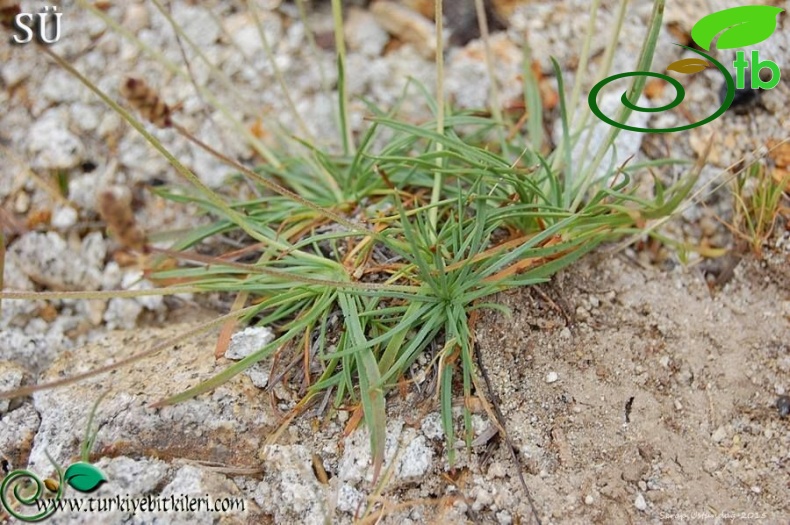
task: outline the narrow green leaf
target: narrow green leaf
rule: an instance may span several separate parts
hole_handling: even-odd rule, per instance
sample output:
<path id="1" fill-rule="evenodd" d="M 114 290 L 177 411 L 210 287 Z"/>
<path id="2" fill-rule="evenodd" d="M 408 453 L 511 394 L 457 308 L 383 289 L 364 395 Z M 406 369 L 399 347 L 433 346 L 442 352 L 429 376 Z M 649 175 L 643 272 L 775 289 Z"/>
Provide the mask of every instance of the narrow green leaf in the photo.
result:
<path id="1" fill-rule="evenodd" d="M 373 482 L 376 482 L 380 474 L 384 459 L 386 432 L 386 418 L 384 394 L 383 389 L 379 386 L 380 376 L 378 365 L 371 349 L 365 347 L 365 337 L 358 313 L 357 298 L 342 293 L 337 297 L 345 318 L 351 345 L 362 348 L 354 354 L 359 381 L 359 390 L 366 424 L 370 433 L 371 452 L 373 457 Z"/>
<path id="2" fill-rule="evenodd" d="M 528 152 L 533 155 L 539 154 L 543 143 L 543 112 L 542 103 L 538 81 L 532 70 L 532 62 L 531 51 L 527 44 L 524 51 L 524 57 L 522 67 L 522 73 L 524 80 L 524 94 L 525 106 L 528 113 L 528 119 L 527 124 L 529 140 L 533 151 Z"/>
<path id="3" fill-rule="evenodd" d="M 359 372 L 360 393 L 366 424 L 370 432 L 371 450 L 373 458 L 373 483 L 377 481 L 383 464 L 384 458 L 386 434 L 386 418 L 384 392 L 381 388 L 373 386 L 380 382 L 378 366 L 371 350 L 366 348 L 356 354 L 358 372 Z"/>
<path id="4" fill-rule="evenodd" d="M 455 464 L 455 445 L 454 420 L 452 410 L 452 387 L 453 365 L 445 365 L 441 372 L 441 385 L 440 389 L 441 405 L 441 416 L 443 429 L 445 433 L 448 453 L 448 461 L 451 467 Z"/>
<path id="5" fill-rule="evenodd" d="M 97 436 L 98 434 L 98 428 L 94 433 L 93 429 L 93 425 L 98 408 L 103 399 L 111 391 L 107 390 L 100 395 L 94 403 L 90 413 L 86 429 L 85 439 L 81 447 L 81 458 L 84 463 L 89 463 L 89 457 Z"/>
<path id="6" fill-rule="evenodd" d="M 559 64 L 553 56 L 551 60 L 557 78 L 560 103 L 560 107 L 563 141 L 564 165 L 562 166 L 565 176 L 562 182 L 564 184 L 563 199 L 562 204 L 565 209 L 569 208 L 572 191 L 575 185 L 573 178 L 577 170 L 572 167 L 571 155 L 574 144 L 570 141 L 569 123 L 569 119 L 564 91 L 564 85 L 561 68 Z"/>

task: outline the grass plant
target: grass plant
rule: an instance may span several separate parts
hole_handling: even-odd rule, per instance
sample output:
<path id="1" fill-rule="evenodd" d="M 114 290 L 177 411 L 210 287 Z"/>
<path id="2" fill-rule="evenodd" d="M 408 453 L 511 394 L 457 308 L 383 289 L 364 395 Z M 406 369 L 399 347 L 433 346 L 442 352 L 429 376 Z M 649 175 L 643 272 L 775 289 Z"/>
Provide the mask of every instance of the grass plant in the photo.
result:
<path id="1" fill-rule="evenodd" d="M 202 383 L 159 404 L 176 403 L 209 391 L 254 364 L 277 355 L 287 368 L 279 377 L 304 394 L 285 422 L 289 422 L 317 400 L 330 398 L 329 414 L 343 406 L 353 411 L 348 430 L 363 421 L 369 430 L 376 478 L 383 467 L 387 393 L 414 378 L 421 354 L 430 353 L 425 372 L 436 377 L 435 399 L 441 409 L 449 459 L 454 461 L 456 433 L 461 427 L 467 444 L 471 442 L 471 414 L 465 409 L 462 427 L 453 418 L 453 399 L 481 396 L 473 354 L 473 315 L 483 309 L 504 310 L 489 298 L 500 291 L 542 283 L 602 244 L 644 232 L 650 222 L 671 215 L 687 195 L 702 165 L 697 164 L 672 188 L 656 184 L 654 199 L 638 197 L 630 178 L 641 166 L 611 166 L 602 177 L 599 168 L 610 155 L 619 129 L 613 128 L 602 146 L 574 165 L 570 155 L 587 125 L 587 116 L 574 122 L 584 75 L 577 74 L 569 109 L 559 66 L 554 63 L 560 97 L 562 137 L 548 155 L 542 155 L 544 117 L 536 78 L 531 71 L 529 53 L 525 51 L 524 98 L 529 115 L 521 133 L 510 134 L 499 107 L 490 108 L 493 119 L 450 108 L 443 97 L 442 16 L 437 16 L 437 95 L 412 82 L 403 97 L 424 97 L 433 114 L 416 124 L 398 119 L 398 106 L 382 109 L 368 103 L 367 128 L 357 136 L 350 130 L 341 1 L 332 0 L 337 46 L 339 134 L 342 146 L 337 152 L 305 136 L 298 140 L 282 137 L 287 146 L 273 151 L 249 134 L 209 92 L 201 95 L 225 115 L 267 162 L 257 167 L 244 166 L 208 146 L 179 126 L 174 112 L 167 123 L 228 164 L 235 177 L 256 185 L 262 197 L 233 201 L 204 185 L 148 131 L 148 125 L 52 51 L 48 54 L 110 106 L 164 156 L 190 186 L 156 190 L 171 201 L 195 204 L 213 219 L 210 224 L 194 229 L 167 248 L 145 247 L 150 256 L 149 278 L 158 283 L 179 283 L 148 291 L 41 293 L 2 292 L 2 299 L 92 298 L 197 292 L 234 294 L 233 311 L 184 337 L 232 322 L 273 327 L 276 339 Z M 189 72 L 150 49 L 106 15 L 81 0 L 80 4 L 179 76 Z M 665 2 L 657 0 L 643 50 L 633 69 L 649 70 Z M 221 237 L 233 236 L 246 247 L 199 255 L 198 246 L 222 246 Z M 606 76 L 617 39 L 615 34 L 608 44 L 600 77 Z M 637 78 L 628 93 L 632 101 L 640 94 L 644 81 Z M 99 373 L 151 354 L 147 352 L 91 373 Z M 588 65 L 590 50 L 588 37 L 580 64 Z M 179 34 L 189 50 L 198 51 L 183 33 Z M 210 62 L 211 74 L 222 79 L 223 73 Z M 175 268 L 159 265 L 165 258 L 178 263 Z M 382 131 L 387 138 L 383 146 L 375 147 Z M 619 13 L 622 21 L 627 1 L 621 1 Z M 498 104 L 497 90 L 493 88 L 491 100 Z M 267 55 L 272 56 L 271 43 L 265 43 Z M 277 72 L 280 88 L 286 84 Z"/>
<path id="2" fill-rule="evenodd" d="M 772 175 L 771 171 L 764 163 L 756 162 L 741 170 L 733 179 L 731 185 L 731 192 L 733 200 L 733 223 L 727 225 L 735 238 L 741 243 L 745 243 L 756 256 L 761 257 L 763 252 L 763 247 L 774 230 L 776 224 L 781 215 L 790 216 L 790 211 L 783 204 L 783 195 L 790 187 L 790 176 Z M 776 168 L 775 174 L 784 173 Z"/>

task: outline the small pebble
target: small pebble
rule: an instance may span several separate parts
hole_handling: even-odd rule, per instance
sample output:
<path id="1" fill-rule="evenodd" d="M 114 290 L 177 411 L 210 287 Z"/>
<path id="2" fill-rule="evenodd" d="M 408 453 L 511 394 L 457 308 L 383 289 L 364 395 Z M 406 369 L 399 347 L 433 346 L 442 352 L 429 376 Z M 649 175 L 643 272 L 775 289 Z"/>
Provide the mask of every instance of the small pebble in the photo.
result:
<path id="1" fill-rule="evenodd" d="M 99 326 L 103 319 L 104 314 L 107 308 L 107 300 L 90 300 L 86 302 L 85 307 L 86 317 L 93 326 Z"/>
<path id="2" fill-rule="evenodd" d="M 489 478 L 504 478 L 507 473 L 505 466 L 500 462 L 494 462 L 489 466 L 487 474 Z"/>
<path id="3" fill-rule="evenodd" d="M 551 384 L 555 382 L 559 379 L 559 377 L 557 373 L 552 371 L 547 374 L 545 380 L 547 384 Z"/>
<path id="4" fill-rule="evenodd" d="M 660 490 L 660 485 L 657 481 L 651 480 L 650 479 L 647 483 L 647 490 L 655 491 L 656 490 Z"/>
<path id="5" fill-rule="evenodd" d="M 787 417 L 790 413 L 790 396 L 782 395 L 777 398 L 775 405 L 778 410 L 781 417 Z"/>
<path id="6" fill-rule="evenodd" d="M 20 214 L 25 213 L 29 210 L 31 198 L 27 192 L 22 191 L 17 194 L 14 204 L 14 208 L 15 212 Z"/>
<path id="7" fill-rule="evenodd" d="M 719 465 L 717 461 L 713 458 L 709 458 L 704 461 L 703 466 L 703 470 L 708 473 L 711 474 L 717 470 Z"/>
<path id="8" fill-rule="evenodd" d="M 584 502 L 587 506 L 594 504 L 594 499 L 592 495 L 589 494 L 585 497 Z"/>
<path id="9" fill-rule="evenodd" d="M 76 210 L 69 206 L 60 206 L 53 212 L 51 220 L 51 225 L 56 228 L 61 230 L 65 230 L 75 225 L 78 219 L 78 214 Z"/>
<path id="10" fill-rule="evenodd" d="M 430 59 L 436 52 L 435 44 L 436 38 L 434 24 L 426 18 L 406 7 L 394 2 L 381 0 L 372 4 L 370 11 L 378 24 L 388 32 L 403 41 L 412 44 L 421 55 Z"/>
<path id="11" fill-rule="evenodd" d="M 266 327 L 248 327 L 243 330 L 237 332 L 232 335 L 231 340 L 225 353 L 225 357 L 232 360 L 239 360 L 249 356 L 262 348 L 274 339 L 274 334 L 270 328 Z"/>
<path id="12" fill-rule="evenodd" d="M 647 508 L 647 504 L 645 499 L 641 492 L 639 493 L 638 493 L 636 498 L 634 502 L 634 504 L 637 509 L 641 511 L 645 511 Z"/>
<path id="13" fill-rule="evenodd" d="M 497 520 L 500 525 L 509 525 L 513 522 L 511 514 L 506 510 L 502 510 L 496 514 Z"/>
<path id="14" fill-rule="evenodd" d="M 83 158 L 85 148 L 78 136 L 71 132 L 62 124 L 66 118 L 59 109 L 50 109 L 36 119 L 35 123 L 29 128 L 27 149 L 32 158 L 31 167 L 42 170 L 67 170 L 79 165 Z"/>

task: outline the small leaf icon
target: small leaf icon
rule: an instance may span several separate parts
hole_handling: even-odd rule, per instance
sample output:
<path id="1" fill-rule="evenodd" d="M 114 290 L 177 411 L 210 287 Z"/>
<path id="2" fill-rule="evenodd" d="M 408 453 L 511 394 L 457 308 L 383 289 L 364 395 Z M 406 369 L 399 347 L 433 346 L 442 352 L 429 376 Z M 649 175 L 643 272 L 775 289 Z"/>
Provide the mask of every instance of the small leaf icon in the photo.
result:
<path id="1" fill-rule="evenodd" d="M 91 464 L 82 462 L 77 462 L 68 467 L 64 474 L 64 480 L 73 488 L 81 492 L 88 493 L 97 489 L 102 483 L 107 481 L 107 479 L 101 470 Z"/>
<path id="2" fill-rule="evenodd" d="M 718 39 L 717 46 L 719 50 L 750 46 L 763 41 L 770 37 L 776 29 L 777 23 L 777 15 L 785 9 L 764 5 L 743 6 L 722 10 L 708 15 L 699 20 L 691 30 L 692 39 L 702 48 L 709 51 L 714 39 L 720 32 L 725 31 Z"/>
<path id="3" fill-rule="evenodd" d="M 709 62 L 700 58 L 694 58 L 693 57 L 676 61 L 667 66 L 667 70 L 674 71 L 683 74 L 693 74 L 702 71 L 707 68 L 713 66 Z"/>

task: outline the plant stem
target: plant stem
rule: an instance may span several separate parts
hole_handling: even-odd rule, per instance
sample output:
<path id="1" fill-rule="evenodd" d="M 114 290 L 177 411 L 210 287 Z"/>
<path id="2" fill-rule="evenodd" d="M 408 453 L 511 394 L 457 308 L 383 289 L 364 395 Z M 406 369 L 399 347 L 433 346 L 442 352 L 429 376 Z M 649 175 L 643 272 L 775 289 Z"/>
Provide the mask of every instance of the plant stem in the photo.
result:
<path id="1" fill-rule="evenodd" d="M 629 0 L 621 0 L 618 8 L 617 19 L 611 39 L 606 48 L 602 62 L 602 66 L 594 82 L 595 85 L 609 74 L 613 61 L 614 53 L 618 45 L 619 39 L 628 5 Z M 593 135 L 593 133 L 587 133 L 581 156 L 578 158 L 587 159 L 589 149 Z M 574 133 L 581 131 L 586 127 L 592 112 L 585 112 L 579 125 L 575 128 Z M 580 173 L 585 174 L 583 165 Z"/>
<path id="2" fill-rule="evenodd" d="M 585 76 L 590 55 L 590 50 L 592 37 L 595 30 L 595 24 L 600 4 L 600 0 L 594 0 L 590 8 L 590 17 L 587 25 L 587 29 L 585 38 L 580 55 L 579 63 L 570 102 L 568 109 L 570 120 L 569 124 L 573 124 L 576 108 L 580 96 L 582 80 Z"/>
<path id="3" fill-rule="evenodd" d="M 653 57 L 662 23 L 665 0 L 655 0 L 648 28 L 648 33 L 644 41 L 636 67 L 634 71 L 649 71 L 651 66 Z M 576 209 L 584 198 L 586 188 L 594 177 L 604 157 L 610 150 L 611 145 L 620 133 L 620 128 L 612 127 L 598 149 L 588 169 L 585 173 L 580 183 L 579 190 L 570 209 Z M 627 92 L 626 98 L 635 105 L 641 95 L 646 82 L 646 76 L 635 76 Z M 623 106 L 616 120 L 621 123 L 626 122 L 633 110 Z"/>
<path id="4" fill-rule="evenodd" d="M 489 103 L 491 112 L 497 124 L 497 133 L 504 152 L 507 151 L 507 141 L 505 140 L 503 115 L 502 114 L 498 88 L 493 61 L 493 57 L 491 49 L 489 27 L 483 0 L 475 0 L 476 12 L 485 52 L 485 60 L 490 83 L 489 95 L 490 97 Z"/>
<path id="5" fill-rule="evenodd" d="M 332 0 L 332 7 L 338 68 L 338 84 L 340 111 L 341 130 L 344 154 L 347 156 L 353 154 L 353 137 L 349 126 L 348 111 L 348 99 L 347 88 L 345 80 L 346 62 L 346 51 L 345 47 L 342 8 L 341 0 Z"/>
<path id="6" fill-rule="evenodd" d="M 444 114 L 445 104 L 444 83 L 443 38 L 443 0 L 435 0 L 436 53 L 437 83 L 436 82 L 437 114 L 437 119 L 436 130 L 438 134 L 444 135 Z M 440 200 L 443 178 L 440 171 L 443 161 L 441 156 L 437 156 L 436 163 L 438 169 L 434 175 L 434 181 L 431 198 L 431 205 L 435 204 Z M 433 206 L 429 211 L 429 221 L 431 228 L 431 234 L 435 240 L 438 224 L 438 206 Z M 443 145 L 437 141 L 436 146 L 437 153 L 443 152 Z"/>
<path id="7" fill-rule="evenodd" d="M 287 106 L 292 114 L 304 138 L 312 141 L 316 140 L 311 134 L 297 109 L 284 78 L 281 70 L 277 63 L 271 46 L 268 40 L 254 0 L 248 0 L 247 4 L 257 27 L 258 34 L 266 55 L 272 65 L 272 69 L 276 80 L 279 85 Z"/>

